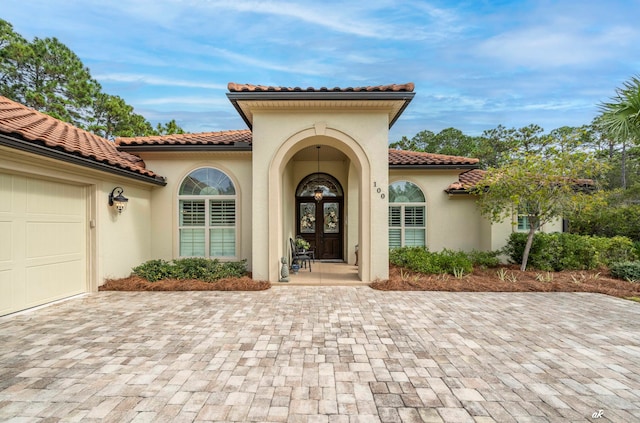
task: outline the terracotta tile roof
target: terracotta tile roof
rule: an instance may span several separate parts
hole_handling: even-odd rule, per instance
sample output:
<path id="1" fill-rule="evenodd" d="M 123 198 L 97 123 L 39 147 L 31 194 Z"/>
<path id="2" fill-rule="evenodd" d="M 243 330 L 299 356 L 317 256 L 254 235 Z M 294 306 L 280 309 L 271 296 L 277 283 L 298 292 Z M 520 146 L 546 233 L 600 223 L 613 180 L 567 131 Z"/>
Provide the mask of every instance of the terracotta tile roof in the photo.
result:
<path id="1" fill-rule="evenodd" d="M 139 157 L 126 153 L 117 150 L 115 143 L 69 124 L 15 102 L 5 97 L 0 96 L 0 133 L 18 139 L 23 143 L 44 147 L 52 151 L 60 151 L 98 163 L 105 164 L 111 167 L 128 171 L 155 179 L 162 179 L 146 168 L 145 164 Z"/>
<path id="2" fill-rule="evenodd" d="M 486 171 L 479 169 L 473 169 L 462 173 L 459 176 L 459 180 L 449 185 L 445 191 L 445 192 L 452 193 L 454 192 L 463 193 L 470 189 L 479 183 L 486 173 Z"/>
<path id="3" fill-rule="evenodd" d="M 340 88 L 340 87 L 329 88 L 325 87 L 317 88 L 310 87 L 306 88 L 296 87 L 269 86 L 245 84 L 239 84 L 232 82 L 228 82 L 228 90 L 231 92 L 413 92 L 414 88 L 414 83 L 398 84 L 372 86 Z"/>
<path id="4" fill-rule="evenodd" d="M 226 131 L 186 134 L 178 134 L 159 136 L 120 138 L 116 139 L 116 143 L 120 146 L 124 147 L 129 146 L 170 145 L 223 145 L 232 146 L 238 143 L 245 143 L 251 145 L 252 141 L 252 135 L 251 130 L 230 130 Z"/>
<path id="5" fill-rule="evenodd" d="M 444 191 L 448 193 L 465 193 L 470 189 L 476 186 L 485 175 L 487 171 L 480 169 L 472 169 L 459 175 L 459 180 L 450 184 Z M 590 190 L 595 189 L 595 182 L 591 179 L 575 179 L 574 183 L 575 189 L 583 189 Z"/>
<path id="6" fill-rule="evenodd" d="M 479 159 L 445 155 L 421 152 L 409 151 L 403 150 L 389 149 L 389 165 L 392 166 L 454 166 L 474 166 L 479 163 Z"/>

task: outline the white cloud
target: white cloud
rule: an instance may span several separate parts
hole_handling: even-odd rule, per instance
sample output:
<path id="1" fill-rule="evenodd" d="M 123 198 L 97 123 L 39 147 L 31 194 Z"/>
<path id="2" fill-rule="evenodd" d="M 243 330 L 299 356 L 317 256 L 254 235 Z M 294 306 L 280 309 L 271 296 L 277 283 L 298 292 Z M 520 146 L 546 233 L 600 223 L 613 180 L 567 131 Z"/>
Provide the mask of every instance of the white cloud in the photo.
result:
<path id="1" fill-rule="evenodd" d="M 142 105 L 146 106 L 171 105 L 206 106 L 225 107 L 223 108 L 228 109 L 232 106 L 224 95 L 217 94 L 213 97 L 203 96 L 180 96 L 156 97 L 145 99 L 139 99 L 135 101 L 135 106 Z"/>
<path id="2" fill-rule="evenodd" d="M 114 82 L 135 83 L 158 86 L 169 86 L 207 89 L 220 90 L 226 90 L 227 88 L 226 84 L 207 83 L 191 80 L 184 80 L 169 78 L 161 78 L 153 76 L 140 74 L 109 73 L 111 74 L 102 74 L 93 76 L 95 79 L 101 82 Z"/>
<path id="3" fill-rule="evenodd" d="M 483 42 L 478 46 L 477 55 L 497 59 L 511 66 L 524 66 L 530 68 L 554 68 L 566 66 L 582 66 L 600 63 L 615 57 L 618 50 L 640 38 L 640 31 L 630 27 L 609 27 L 605 30 L 597 31 L 588 29 L 576 24 L 572 25 L 565 20 L 543 25 L 538 25 L 505 32 L 492 37 Z"/>
<path id="4" fill-rule="evenodd" d="M 320 76 L 329 74 L 334 71 L 331 66 L 307 61 L 291 64 L 290 62 L 276 63 L 269 60 L 260 59 L 259 57 L 240 54 L 228 50 L 215 47 L 211 47 L 208 51 L 217 56 L 236 63 L 250 66 L 256 68 L 271 70 L 288 73 L 292 73 L 306 75 Z"/>

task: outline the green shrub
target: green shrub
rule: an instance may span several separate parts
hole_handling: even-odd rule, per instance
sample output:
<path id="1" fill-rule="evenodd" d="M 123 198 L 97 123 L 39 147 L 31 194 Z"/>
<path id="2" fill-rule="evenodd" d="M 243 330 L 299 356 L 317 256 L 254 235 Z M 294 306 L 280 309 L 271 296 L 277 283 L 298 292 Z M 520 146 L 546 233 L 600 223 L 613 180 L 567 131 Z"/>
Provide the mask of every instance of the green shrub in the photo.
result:
<path id="1" fill-rule="evenodd" d="M 568 233 L 557 233 L 551 234 L 551 245 L 557 249 L 551 253 L 553 257 L 552 264 L 553 270 L 558 271 L 565 270 L 587 270 L 599 267 L 598 256 L 598 252 L 591 237 L 582 236 Z"/>
<path id="2" fill-rule="evenodd" d="M 196 279 L 207 280 L 209 277 L 215 270 L 219 263 L 218 260 L 212 260 L 204 258 L 183 258 L 174 260 L 173 265 L 173 274 L 175 279 Z"/>
<path id="3" fill-rule="evenodd" d="M 640 205 L 635 204 L 629 205 L 616 205 L 614 204 L 607 207 L 597 208 L 587 211 L 583 210 L 575 215 L 569 216 L 569 228 L 570 232 L 578 234 L 600 236 L 605 237 L 624 236 L 636 241 L 640 241 Z"/>
<path id="4" fill-rule="evenodd" d="M 409 263 L 415 263 L 419 262 L 423 260 L 427 260 L 429 253 L 427 249 L 423 247 L 401 247 L 399 248 L 395 248 L 390 250 L 389 254 L 389 258 L 390 262 L 396 265 L 404 267 L 408 267 Z"/>
<path id="5" fill-rule="evenodd" d="M 473 269 L 473 265 L 466 253 L 459 251 L 454 251 L 445 249 L 440 252 L 429 252 L 425 247 L 403 247 L 390 250 L 390 263 L 404 267 L 417 272 L 432 274 L 443 274 L 447 273 L 453 275 L 457 272 L 471 273 Z"/>
<path id="6" fill-rule="evenodd" d="M 634 253 L 636 258 L 640 258 L 640 241 L 636 241 L 633 243 L 634 247 Z"/>
<path id="7" fill-rule="evenodd" d="M 171 263 L 161 259 L 148 261 L 138 266 L 133 268 L 133 274 L 146 279 L 151 282 L 153 282 L 164 279 L 172 277 L 172 267 Z"/>
<path id="8" fill-rule="evenodd" d="M 211 282 L 224 278 L 233 277 L 240 277 L 246 274 L 246 260 L 234 262 L 221 262 L 215 259 L 197 258 L 183 258 L 169 262 L 162 260 L 150 260 L 132 269 L 134 274 L 144 278 L 151 282 L 169 278 L 176 279 L 196 279 Z"/>
<path id="9" fill-rule="evenodd" d="M 501 253 L 498 251 L 483 251 L 473 250 L 467 254 L 468 256 L 474 266 L 478 266 L 484 268 L 489 268 L 498 267 L 500 263 L 498 256 Z"/>
<path id="10" fill-rule="evenodd" d="M 599 262 L 607 266 L 618 262 L 633 261 L 639 257 L 634 243 L 629 238 L 621 236 L 610 237 L 612 238 L 598 237 L 590 237 L 599 255 Z"/>
<path id="11" fill-rule="evenodd" d="M 455 275 L 457 271 L 462 271 L 465 273 L 471 273 L 473 270 L 473 264 L 465 252 L 459 251 L 454 251 L 445 249 L 437 253 L 432 253 L 434 264 L 437 270 L 435 273 L 443 274 L 444 273 Z"/>
<path id="12" fill-rule="evenodd" d="M 549 271 L 574 270 L 585 270 L 608 266 L 612 262 L 633 260 L 637 257 L 631 240 L 625 237 L 615 237 L 611 238 L 587 236 L 568 233 L 535 233 L 527 265 L 532 268 Z M 528 233 L 512 233 L 504 250 L 512 263 L 521 263 L 523 253 Z"/>
<path id="13" fill-rule="evenodd" d="M 554 249 L 552 240 L 547 233 L 536 233 L 529 253 L 528 266 L 538 269 L 550 271 L 554 270 L 553 262 L 554 258 L 551 252 Z M 515 232 L 510 235 L 509 240 L 503 251 L 512 263 L 521 263 L 523 254 L 527 239 L 527 233 Z"/>
<path id="14" fill-rule="evenodd" d="M 640 281 L 640 261 L 627 261 L 625 262 L 613 263 L 610 268 L 610 271 L 613 277 L 630 281 Z"/>

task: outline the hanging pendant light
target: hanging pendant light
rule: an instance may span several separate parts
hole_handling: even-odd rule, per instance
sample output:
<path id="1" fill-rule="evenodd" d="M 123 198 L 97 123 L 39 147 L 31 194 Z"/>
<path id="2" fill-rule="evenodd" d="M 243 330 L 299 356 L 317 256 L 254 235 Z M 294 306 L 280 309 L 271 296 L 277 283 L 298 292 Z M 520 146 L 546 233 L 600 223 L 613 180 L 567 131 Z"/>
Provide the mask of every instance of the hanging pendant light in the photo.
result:
<path id="1" fill-rule="evenodd" d="M 318 202 L 322 200 L 323 196 L 323 191 L 320 186 L 318 181 L 319 175 L 319 171 L 320 161 L 319 159 L 320 147 L 319 145 L 315 148 L 317 148 L 317 165 L 316 184 L 316 188 L 314 191 L 314 199 Z"/>

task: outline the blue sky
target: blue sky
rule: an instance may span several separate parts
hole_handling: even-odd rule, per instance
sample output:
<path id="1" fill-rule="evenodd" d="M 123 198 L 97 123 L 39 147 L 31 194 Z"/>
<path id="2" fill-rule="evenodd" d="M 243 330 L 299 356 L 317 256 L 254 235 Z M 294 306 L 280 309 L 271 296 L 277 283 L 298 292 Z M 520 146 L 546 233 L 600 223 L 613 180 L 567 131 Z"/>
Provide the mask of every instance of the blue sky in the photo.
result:
<path id="1" fill-rule="evenodd" d="M 518 0 L 416 1 L 386 0 L 348 1 L 137 0 L 0 0 L 0 17 L 12 23 L 15 31 L 31 41 L 35 37 L 56 37 L 78 55 L 107 93 L 122 97 L 152 123 L 174 119 L 189 132 L 241 129 L 246 127 L 225 96 L 228 82 L 301 87 L 343 87 L 415 82 L 416 97 L 391 130 L 390 142 L 426 129 L 436 132 L 452 126 L 472 136 L 497 126 L 519 127 L 534 123 L 549 131 L 558 127 L 586 125 L 596 116 L 598 103 L 607 100 L 623 82 L 640 73 L 640 0 Z"/>

